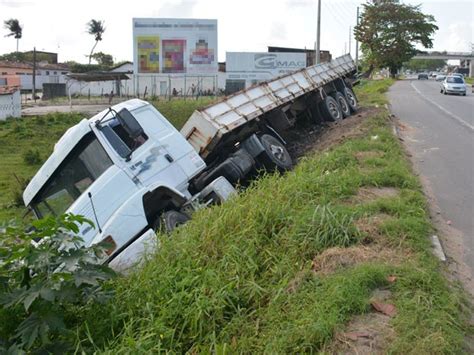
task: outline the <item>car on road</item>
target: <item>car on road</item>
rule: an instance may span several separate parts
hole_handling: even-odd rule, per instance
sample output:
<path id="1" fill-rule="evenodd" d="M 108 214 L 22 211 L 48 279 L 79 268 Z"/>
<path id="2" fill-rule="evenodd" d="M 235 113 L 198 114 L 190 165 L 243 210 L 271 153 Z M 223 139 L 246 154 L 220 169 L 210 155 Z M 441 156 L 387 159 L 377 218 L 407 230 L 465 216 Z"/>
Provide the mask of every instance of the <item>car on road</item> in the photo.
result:
<path id="1" fill-rule="evenodd" d="M 466 96 L 466 85 L 464 79 L 458 76 L 457 76 L 450 75 L 445 78 L 443 82 L 442 81 L 441 93 L 446 95 L 449 94 L 457 94 L 461 95 Z"/>
<path id="2" fill-rule="evenodd" d="M 428 73 L 419 73 L 418 76 L 418 80 L 424 80 L 424 79 L 428 80 L 429 78 Z"/>
<path id="3" fill-rule="evenodd" d="M 436 81 L 441 81 L 445 80 L 446 76 L 447 75 L 442 74 L 438 74 L 435 78 Z"/>

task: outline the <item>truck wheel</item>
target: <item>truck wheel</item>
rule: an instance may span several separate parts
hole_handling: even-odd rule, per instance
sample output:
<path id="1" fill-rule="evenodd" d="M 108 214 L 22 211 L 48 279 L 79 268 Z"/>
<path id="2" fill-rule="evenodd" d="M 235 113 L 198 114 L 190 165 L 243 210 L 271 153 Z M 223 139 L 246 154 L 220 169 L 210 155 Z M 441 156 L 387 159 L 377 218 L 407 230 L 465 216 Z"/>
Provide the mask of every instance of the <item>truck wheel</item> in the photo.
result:
<path id="1" fill-rule="evenodd" d="M 265 168 L 269 170 L 275 170 L 275 168 L 281 171 L 285 171 L 291 169 L 293 165 L 292 160 L 288 152 L 281 142 L 277 139 L 271 135 L 267 134 L 263 134 L 260 138 L 260 140 L 265 150 L 265 151 L 260 154 L 259 159 Z"/>
<path id="2" fill-rule="evenodd" d="M 342 113 L 338 103 L 337 102 L 334 98 L 330 96 L 326 96 L 326 97 L 320 104 L 323 115 L 327 121 L 331 121 L 332 122 L 341 120 L 343 118 L 343 114 Z"/>
<path id="3" fill-rule="evenodd" d="M 158 232 L 170 233 L 179 226 L 185 223 L 191 219 L 188 216 L 180 212 L 173 210 L 169 210 L 171 211 L 166 211 L 162 213 L 160 217 L 156 221 L 153 229 Z"/>
<path id="4" fill-rule="evenodd" d="M 346 87 L 343 92 L 344 95 L 352 113 L 356 112 L 358 108 L 358 104 L 357 99 L 353 91 L 350 89 Z"/>
<path id="5" fill-rule="evenodd" d="M 337 91 L 334 97 L 339 105 L 340 108 L 343 115 L 343 118 L 349 117 L 351 114 L 351 110 L 345 97 L 342 93 L 338 92 Z"/>

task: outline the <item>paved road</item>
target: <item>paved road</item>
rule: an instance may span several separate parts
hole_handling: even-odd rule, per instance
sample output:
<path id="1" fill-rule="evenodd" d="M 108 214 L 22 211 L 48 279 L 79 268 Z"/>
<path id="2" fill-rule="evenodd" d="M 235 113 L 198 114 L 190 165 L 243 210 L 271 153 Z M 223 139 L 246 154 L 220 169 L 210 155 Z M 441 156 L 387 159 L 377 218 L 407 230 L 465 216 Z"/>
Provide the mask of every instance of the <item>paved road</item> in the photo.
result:
<path id="1" fill-rule="evenodd" d="M 96 114 L 109 107 L 109 105 L 105 104 L 91 105 L 73 105 L 72 107 L 68 105 L 53 105 L 39 106 L 27 107 L 22 109 L 22 116 L 45 115 L 49 113 L 58 112 L 65 113 L 74 112 L 78 112 L 82 113 L 86 115 L 92 115 Z"/>
<path id="2" fill-rule="evenodd" d="M 447 221 L 451 221 L 452 225 L 461 235 L 462 258 L 474 276 L 474 97 L 469 86 L 467 96 L 440 95 L 440 84 L 432 80 L 404 80 L 396 83 L 389 91 L 389 95 L 392 111 L 406 127 L 403 134 L 409 149 L 412 153 L 415 165 L 421 174 L 427 179 L 440 210 L 441 216 Z"/>

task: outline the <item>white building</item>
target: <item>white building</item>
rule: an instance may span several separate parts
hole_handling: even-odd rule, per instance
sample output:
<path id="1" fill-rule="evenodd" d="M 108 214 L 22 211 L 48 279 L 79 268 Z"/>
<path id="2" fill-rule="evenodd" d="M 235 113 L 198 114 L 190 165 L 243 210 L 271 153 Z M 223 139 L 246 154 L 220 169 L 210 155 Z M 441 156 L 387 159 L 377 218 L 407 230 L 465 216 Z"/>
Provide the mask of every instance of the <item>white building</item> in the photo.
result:
<path id="1" fill-rule="evenodd" d="M 200 93 L 215 92 L 218 86 L 217 35 L 217 20 L 201 19 L 172 19 L 150 18 L 133 18 L 133 47 L 134 63 L 133 89 L 135 94 L 142 96 L 146 93 L 151 96 L 168 95 L 175 93 L 179 95 L 194 95 Z"/>
<path id="2" fill-rule="evenodd" d="M 277 52 L 273 53 L 263 52 L 226 52 L 226 93 L 234 92 L 281 75 L 306 67 L 306 53 L 289 53 Z"/>

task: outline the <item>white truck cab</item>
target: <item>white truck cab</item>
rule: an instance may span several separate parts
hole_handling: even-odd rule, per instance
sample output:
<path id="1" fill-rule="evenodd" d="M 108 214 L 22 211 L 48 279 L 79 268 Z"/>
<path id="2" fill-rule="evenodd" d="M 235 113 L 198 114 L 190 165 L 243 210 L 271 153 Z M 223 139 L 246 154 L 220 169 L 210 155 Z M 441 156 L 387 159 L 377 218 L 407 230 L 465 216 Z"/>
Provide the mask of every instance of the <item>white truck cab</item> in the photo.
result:
<path id="1" fill-rule="evenodd" d="M 95 228 L 85 224 L 79 231 L 87 246 L 106 240 L 114 246 L 109 250 L 110 262 L 139 238 L 154 239 L 153 227 L 159 211 L 178 208 L 192 198 L 188 189 L 190 180 L 207 166 L 194 149 L 178 131 L 151 105 L 139 99 L 133 99 L 115 106 L 96 115 L 89 120 L 84 119 L 65 133 L 55 146 L 52 154 L 33 178 L 25 190 L 23 196 L 25 205 L 30 206 L 38 218 L 51 214 L 58 215 L 68 212 L 84 216 L 94 222 Z M 130 132 L 130 124 L 135 124 L 136 132 Z M 129 258 L 136 259 L 136 255 L 129 255 Z"/>

